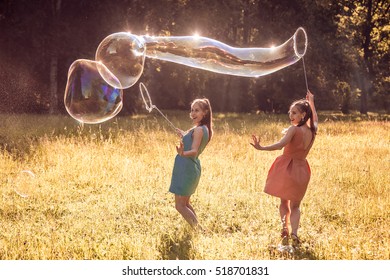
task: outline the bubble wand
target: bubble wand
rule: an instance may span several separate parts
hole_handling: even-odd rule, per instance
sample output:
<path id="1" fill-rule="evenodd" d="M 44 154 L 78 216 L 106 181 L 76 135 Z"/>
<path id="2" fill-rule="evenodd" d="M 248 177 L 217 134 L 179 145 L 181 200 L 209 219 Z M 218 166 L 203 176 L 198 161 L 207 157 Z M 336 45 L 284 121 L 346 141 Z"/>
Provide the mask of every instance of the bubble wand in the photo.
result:
<path id="1" fill-rule="evenodd" d="M 158 107 L 153 104 L 149 93 L 145 85 L 141 82 L 139 85 L 140 92 L 145 105 L 146 110 L 150 113 L 151 113 L 153 109 L 156 109 L 164 118 L 175 131 L 176 132 L 178 130 L 168 118 L 160 111 Z M 145 97 L 143 92 L 143 88 L 144 89 L 146 93 L 147 99 Z"/>

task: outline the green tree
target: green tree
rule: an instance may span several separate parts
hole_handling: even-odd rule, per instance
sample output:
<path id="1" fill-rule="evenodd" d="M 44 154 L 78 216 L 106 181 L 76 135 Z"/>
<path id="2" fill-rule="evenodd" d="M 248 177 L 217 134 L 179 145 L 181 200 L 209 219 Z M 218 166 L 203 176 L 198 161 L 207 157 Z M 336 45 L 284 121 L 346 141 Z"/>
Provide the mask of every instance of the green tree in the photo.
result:
<path id="1" fill-rule="evenodd" d="M 388 70 L 389 54 L 389 34 L 390 30 L 389 19 L 389 12 L 390 2 L 385 0 L 362 0 L 358 1 L 342 1 L 338 4 L 342 6 L 339 17 L 338 35 L 350 49 L 346 53 L 355 64 L 355 77 L 354 86 L 360 89 L 361 93 L 360 98 L 360 112 L 365 115 L 368 111 L 368 96 L 379 101 L 383 101 L 375 105 L 383 104 L 385 109 L 389 110 L 389 83 L 390 79 Z"/>

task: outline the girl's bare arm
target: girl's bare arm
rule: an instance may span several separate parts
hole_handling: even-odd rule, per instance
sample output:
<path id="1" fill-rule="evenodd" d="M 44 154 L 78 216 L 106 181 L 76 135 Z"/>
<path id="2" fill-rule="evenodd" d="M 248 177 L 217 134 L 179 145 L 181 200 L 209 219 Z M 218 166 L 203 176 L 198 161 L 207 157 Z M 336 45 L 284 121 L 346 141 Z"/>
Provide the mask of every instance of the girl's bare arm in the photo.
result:
<path id="1" fill-rule="evenodd" d="M 193 139 L 192 143 L 191 150 L 185 151 L 183 151 L 183 149 L 178 148 L 178 152 L 181 156 L 188 157 L 193 157 L 197 156 L 199 147 L 201 143 L 203 135 L 203 129 L 200 127 L 196 127 L 194 130 L 193 135 Z"/>
<path id="2" fill-rule="evenodd" d="M 315 129 L 315 131 L 317 131 L 318 125 L 318 117 L 315 106 L 314 101 L 314 95 L 308 90 L 306 98 L 309 102 L 312 112 L 313 117 L 313 121 Z"/>
<path id="3" fill-rule="evenodd" d="M 294 135 L 296 127 L 294 126 L 290 126 L 287 131 L 283 138 L 279 141 L 273 144 L 265 146 L 261 146 L 260 143 L 260 139 L 254 135 L 252 135 L 252 138 L 254 143 L 250 143 L 253 147 L 259 150 L 267 150 L 265 151 L 279 150 L 281 149 L 289 143 Z"/>

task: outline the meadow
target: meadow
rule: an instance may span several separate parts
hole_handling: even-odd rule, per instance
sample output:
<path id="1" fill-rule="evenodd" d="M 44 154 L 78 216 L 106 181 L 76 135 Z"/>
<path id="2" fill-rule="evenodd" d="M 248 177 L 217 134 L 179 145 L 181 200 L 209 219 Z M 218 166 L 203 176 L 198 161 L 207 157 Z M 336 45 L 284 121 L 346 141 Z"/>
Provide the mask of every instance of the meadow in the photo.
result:
<path id="1" fill-rule="evenodd" d="M 86 260 L 165 260 L 169 259 L 224 260 L 265 260 L 288 259 L 333 260 L 390 260 L 390 254 L 390 167 L 390 126 L 386 115 L 371 115 L 363 117 L 356 114 L 346 116 L 329 112 L 320 112 L 319 133 L 308 158 L 312 171 L 309 187 L 301 206 L 301 226 L 298 232 L 303 243 L 292 251 L 278 250 L 281 228 L 278 211 L 279 200 L 263 193 L 263 188 L 269 167 L 281 151 L 264 152 L 255 150 L 250 144 L 252 132 L 261 136 L 262 143 L 267 144 L 280 139 L 282 129 L 289 125 L 287 115 L 247 114 L 226 114 L 218 113 L 214 114 L 215 136 L 201 156 L 202 176 L 197 192 L 191 198 L 205 232 L 194 232 L 174 209 L 173 196 L 168 191 L 178 138 L 161 116 L 154 113 L 129 117 L 118 117 L 99 125 L 81 125 L 68 116 L 20 115 L 0 115 L 0 260 Z M 164 112 L 177 127 L 188 129 L 191 125 L 187 112 L 170 112 Z"/>

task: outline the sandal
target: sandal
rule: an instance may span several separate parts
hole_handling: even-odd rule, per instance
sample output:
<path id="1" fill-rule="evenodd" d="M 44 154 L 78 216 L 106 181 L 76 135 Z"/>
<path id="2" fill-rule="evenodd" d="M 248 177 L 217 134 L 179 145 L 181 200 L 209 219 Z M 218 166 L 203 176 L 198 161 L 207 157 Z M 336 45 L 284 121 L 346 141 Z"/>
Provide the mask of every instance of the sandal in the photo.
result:
<path id="1" fill-rule="evenodd" d="M 289 232 L 287 228 L 283 228 L 281 232 L 281 238 L 288 238 L 289 236 Z"/>
<path id="2" fill-rule="evenodd" d="M 288 245 L 289 239 L 289 233 L 287 228 L 283 228 L 281 233 L 282 243 L 284 245 Z"/>
<path id="3" fill-rule="evenodd" d="M 294 245 L 298 245 L 302 242 L 301 241 L 297 235 L 298 234 L 292 233 L 291 234 L 291 238 L 293 242 Z"/>

